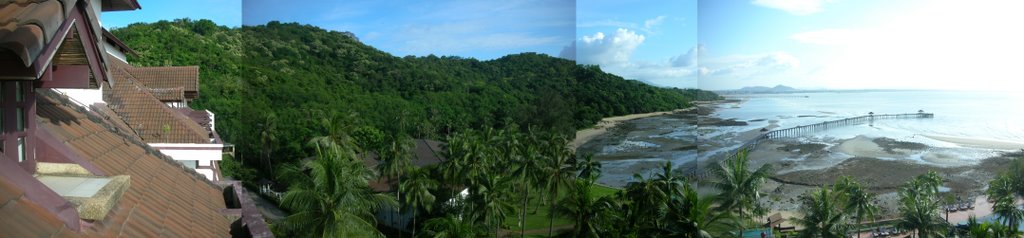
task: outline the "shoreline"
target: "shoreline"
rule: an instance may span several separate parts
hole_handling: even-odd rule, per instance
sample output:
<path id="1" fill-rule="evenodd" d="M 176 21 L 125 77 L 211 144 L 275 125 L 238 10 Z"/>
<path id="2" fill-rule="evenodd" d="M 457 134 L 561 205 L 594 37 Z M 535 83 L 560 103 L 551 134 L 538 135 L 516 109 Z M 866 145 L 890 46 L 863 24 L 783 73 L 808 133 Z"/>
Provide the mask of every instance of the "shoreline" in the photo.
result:
<path id="1" fill-rule="evenodd" d="M 1024 143 L 1017 142 L 986 139 L 982 139 L 965 137 L 961 137 L 945 136 L 929 134 L 923 134 L 924 137 L 931 139 L 955 144 L 966 147 L 986 149 L 1005 150 L 1011 151 L 1024 149 Z"/>
<path id="2" fill-rule="evenodd" d="M 597 137 L 606 133 L 611 129 L 616 127 L 622 123 L 627 121 L 644 118 L 671 114 L 695 110 L 698 106 L 691 106 L 691 107 L 669 111 L 663 111 L 647 113 L 633 114 L 604 118 L 597 122 L 595 126 L 577 131 L 574 139 L 570 142 L 569 147 L 570 150 L 575 152 L 579 147 Z"/>

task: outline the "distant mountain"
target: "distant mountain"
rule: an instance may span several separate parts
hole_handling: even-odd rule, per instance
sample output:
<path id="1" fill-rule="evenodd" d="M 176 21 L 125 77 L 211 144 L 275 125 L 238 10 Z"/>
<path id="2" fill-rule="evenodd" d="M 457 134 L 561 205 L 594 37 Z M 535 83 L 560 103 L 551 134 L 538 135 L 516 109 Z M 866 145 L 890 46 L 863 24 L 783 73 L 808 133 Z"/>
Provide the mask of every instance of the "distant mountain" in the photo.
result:
<path id="1" fill-rule="evenodd" d="M 782 85 L 778 85 L 773 87 L 759 86 L 749 86 L 734 90 L 725 90 L 721 92 L 726 93 L 731 93 L 735 94 L 746 93 L 789 93 L 793 92 L 802 91 L 788 86 Z"/>

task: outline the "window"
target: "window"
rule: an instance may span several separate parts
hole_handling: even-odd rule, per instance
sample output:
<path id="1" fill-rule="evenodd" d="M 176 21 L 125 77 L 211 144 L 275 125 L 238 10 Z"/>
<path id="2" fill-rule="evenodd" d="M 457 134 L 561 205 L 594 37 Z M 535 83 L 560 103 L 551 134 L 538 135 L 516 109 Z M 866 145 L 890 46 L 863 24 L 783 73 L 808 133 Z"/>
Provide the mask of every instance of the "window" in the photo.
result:
<path id="1" fill-rule="evenodd" d="M 15 131 L 21 132 L 25 130 L 25 125 L 26 121 L 24 109 L 25 108 L 19 107 L 16 110 L 17 130 Z"/>
<path id="2" fill-rule="evenodd" d="M 15 90 L 15 98 L 16 102 L 23 102 L 24 100 L 24 93 L 21 81 L 15 81 L 14 92 Z"/>
<path id="3" fill-rule="evenodd" d="M 181 163 L 187 167 L 192 169 L 196 169 L 198 166 L 198 160 L 180 160 L 177 162 Z"/>
<path id="4" fill-rule="evenodd" d="M 18 162 L 22 162 L 25 161 L 26 156 L 26 152 L 25 137 L 19 137 L 17 140 L 18 158 Z"/>

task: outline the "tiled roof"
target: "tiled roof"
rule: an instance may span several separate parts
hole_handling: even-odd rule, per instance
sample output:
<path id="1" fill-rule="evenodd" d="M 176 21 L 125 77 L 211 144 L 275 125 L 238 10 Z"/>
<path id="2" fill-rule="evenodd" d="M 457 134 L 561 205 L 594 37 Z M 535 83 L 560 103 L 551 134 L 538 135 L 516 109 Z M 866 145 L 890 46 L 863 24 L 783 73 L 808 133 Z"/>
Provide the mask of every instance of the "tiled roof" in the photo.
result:
<path id="1" fill-rule="evenodd" d="M 211 129 L 211 120 L 209 116 L 206 111 L 202 110 L 194 110 L 190 108 L 175 108 L 175 110 L 184 115 L 185 115 L 192 120 L 208 130 Z"/>
<path id="2" fill-rule="evenodd" d="M 60 26 L 68 15 L 76 0 L 0 0 L 0 51 L 6 50 L 15 54 L 26 67 L 31 66 L 47 44 L 51 41 Z"/>
<path id="3" fill-rule="evenodd" d="M 410 162 L 414 167 L 423 167 L 440 163 L 446 159 L 441 154 L 443 150 L 443 143 L 439 141 L 424 139 L 415 139 L 415 147 L 413 150 L 413 157 Z M 395 181 L 390 181 L 384 176 L 380 176 L 380 177 L 369 182 L 370 187 L 377 192 L 384 192 L 391 191 L 391 184 L 395 184 Z M 377 161 L 378 155 L 370 153 L 362 157 L 364 164 L 369 168 L 376 168 L 379 162 Z"/>
<path id="4" fill-rule="evenodd" d="M 149 93 L 150 89 L 138 83 L 133 76 L 122 69 L 115 69 L 111 73 L 117 83 L 113 85 L 105 85 L 111 90 L 104 90 L 104 100 L 113 111 L 145 141 L 149 143 L 210 143 L 209 133 L 199 125 L 168 107 L 158 99 Z"/>
<path id="5" fill-rule="evenodd" d="M 198 95 L 198 66 L 166 66 L 164 67 L 137 67 L 125 68 L 136 80 L 149 88 L 156 89 L 160 89 L 183 88 L 184 96 L 195 99 Z"/>
<path id="6" fill-rule="evenodd" d="M 184 89 L 181 87 L 174 88 L 155 88 L 157 89 L 150 88 L 148 89 L 150 94 L 157 98 L 158 100 L 165 101 L 183 101 L 185 98 L 184 93 Z"/>
<path id="7" fill-rule="evenodd" d="M 102 103 L 97 103 L 90 106 L 91 111 L 95 112 L 97 116 L 101 118 L 106 124 L 111 125 L 115 128 L 115 131 L 122 132 L 126 136 L 132 139 L 141 141 L 142 139 L 135 133 L 133 129 L 129 126 L 113 111 L 106 104 Z"/>
<path id="8" fill-rule="evenodd" d="M 46 130 L 108 176 L 129 175 L 131 184 L 118 202 L 103 219 L 84 223 L 80 232 L 68 229 L 54 216 L 25 197 L 22 188 L 8 181 L 0 180 L 0 236 L 22 237 L 230 237 L 231 220 L 219 212 L 226 207 L 223 199 L 222 190 L 197 173 L 187 169 L 141 142 L 112 131 L 112 126 L 107 125 L 100 119 L 85 112 L 57 94 L 47 91 L 40 91 L 37 102 L 40 130 Z"/>

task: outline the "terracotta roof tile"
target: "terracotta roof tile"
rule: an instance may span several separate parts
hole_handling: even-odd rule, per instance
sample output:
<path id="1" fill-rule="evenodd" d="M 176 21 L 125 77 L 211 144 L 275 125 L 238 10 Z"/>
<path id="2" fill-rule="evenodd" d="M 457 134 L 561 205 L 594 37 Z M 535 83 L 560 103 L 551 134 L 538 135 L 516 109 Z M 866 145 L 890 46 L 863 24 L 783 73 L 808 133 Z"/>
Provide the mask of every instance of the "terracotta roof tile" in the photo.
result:
<path id="1" fill-rule="evenodd" d="M 26 67 L 30 66 L 42 52 L 44 46 L 50 42 L 68 15 L 69 11 L 73 8 L 70 4 L 74 4 L 75 0 L 52 1 L 40 0 L 29 1 L 21 0 L 19 1 L 0 1 L 0 51 L 6 50 L 15 54 Z"/>
<path id="2" fill-rule="evenodd" d="M 203 176 L 164 156 L 141 141 L 126 137 L 126 132 L 115 132 L 112 125 L 108 124 L 98 117 L 74 106 L 60 95 L 47 90 L 38 92 L 37 103 L 40 129 L 49 131 L 55 137 L 107 175 L 131 175 L 131 185 L 111 211 L 102 221 L 93 221 L 79 233 L 65 231 L 62 222 L 25 200 L 18 188 L 4 181 L 0 181 L 0 228 L 4 235 L 13 235 L 17 237 L 47 237 L 58 232 L 64 235 L 82 235 L 90 237 L 230 237 L 231 220 L 220 214 L 220 209 L 226 207 L 221 193 L 222 189 L 208 181 Z"/>
<path id="3" fill-rule="evenodd" d="M 166 66 L 164 67 L 135 67 L 125 68 L 134 78 L 148 88 L 157 89 L 164 89 L 183 88 L 184 96 L 188 98 L 193 99 L 198 96 L 198 78 L 199 70 L 198 66 Z"/>
<path id="4" fill-rule="evenodd" d="M 107 124 L 112 125 L 116 128 L 117 131 L 133 132 L 133 129 L 126 124 L 122 119 L 105 104 L 98 103 L 90 106 L 92 112 L 96 112 L 100 118 L 104 120 Z M 130 137 L 137 140 L 141 140 L 136 133 L 125 133 Z"/>
<path id="5" fill-rule="evenodd" d="M 148 88 L 149 93 L 158 99 L 162 101 L 181 101 L 185 100 L 185 92 L 183 87 L 177 87 L 175 88 Z"/>
<path id="6" fill-rule="evenodd" d="M 210 143 L 210 133 L 191 120 L 169 108 L 165 104 L 148 92 L 148 88 L 138 83 L 133 76 L 124 69 L 118 69 L 111 73 L 117 82 L 104 92 L 104 101 L 108 102 L 108 107 L 113 111 L 146 142 L 153 143 Z"/>

